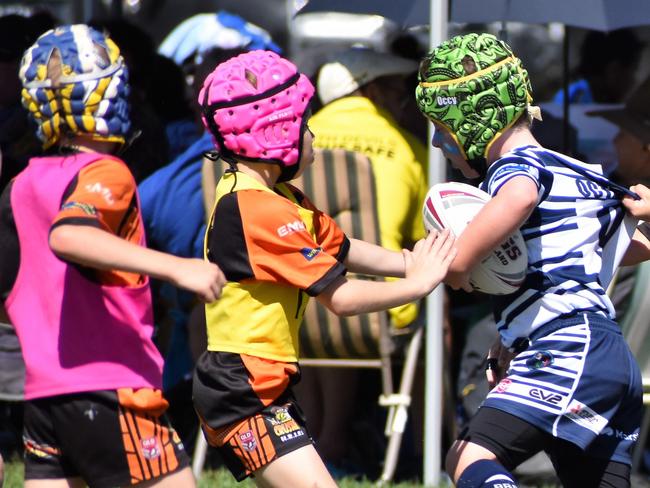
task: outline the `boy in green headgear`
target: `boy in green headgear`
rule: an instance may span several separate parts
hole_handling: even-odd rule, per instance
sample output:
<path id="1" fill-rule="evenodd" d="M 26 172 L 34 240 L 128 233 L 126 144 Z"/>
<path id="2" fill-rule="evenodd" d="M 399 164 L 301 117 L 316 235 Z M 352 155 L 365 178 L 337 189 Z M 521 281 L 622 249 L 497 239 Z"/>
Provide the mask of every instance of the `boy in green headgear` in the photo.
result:
<path id="1" fill-rule="evenodd" d="M 457 240 L 458 252 L 446 280 L 452 287 L 470 290 L 469 271 L 518 228 L 526 241 L 529 262 L 525 284 L 514 294 L 493 297 L 495 320 L 500 337 L 488 352 L 488 379 L 493 389 L 447 455 L 447 470 L 458 487 L 518 487 L 510 471 L 542 449 L 549 453 L 564 487 L 629 486 L 631 451 L 639 432 L 642 404 L 641 374 L 614 318 L 614 309 L 605 292 L 618 263 L 630 264 L 649 258 L 649 241 L 635 229 L 637 221 L 626 215 L 620 198 L 635 195 L 604 177 L 600 165 L 586 163 L 541 147 L 530 131 L 531 120 L 539 117 L 539 110 L 532 106 L 531 86 L 525 68 L 506 43 L 489 34 L 470 34 L 450 39 L 431 51 L 421 63 L 416 99 L 421 111 L 436 126 L 432 143 L 468 178 L 482 178 L 481 187 L 493 196 Z M 632 239 L 637 253 L 625 255 Z"/>

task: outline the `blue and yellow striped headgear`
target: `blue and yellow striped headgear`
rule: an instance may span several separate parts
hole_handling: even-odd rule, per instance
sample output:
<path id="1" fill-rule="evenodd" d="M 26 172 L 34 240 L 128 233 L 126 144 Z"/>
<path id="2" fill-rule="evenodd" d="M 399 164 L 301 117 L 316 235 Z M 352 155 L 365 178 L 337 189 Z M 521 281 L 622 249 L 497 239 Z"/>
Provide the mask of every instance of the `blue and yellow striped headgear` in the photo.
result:
<path id="1" fill-rule="evenodd" d="M 38 135 L 46 149 L 60 141 L 63 135 L 87 134 L 96 140 L 124 143 L 130 127 L 128 99 L 128 73 L 118 48 L 111 39 L 87 25 L 80 24 L 59 27 L 45 32 L 24 54 L 19 73 L 23 85 L 22 102 L 38 125 Z M 55 67 L 57 56 L 60 64 Z"/>

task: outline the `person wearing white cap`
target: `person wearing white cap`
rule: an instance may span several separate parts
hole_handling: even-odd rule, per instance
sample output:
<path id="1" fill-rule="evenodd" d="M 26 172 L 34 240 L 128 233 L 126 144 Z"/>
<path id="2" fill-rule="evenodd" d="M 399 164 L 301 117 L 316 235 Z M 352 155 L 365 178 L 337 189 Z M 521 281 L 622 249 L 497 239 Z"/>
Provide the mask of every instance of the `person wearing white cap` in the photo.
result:
<path id="1" fill-rule="evenodd" d="M 399 126 L 397 121 L 411 94 L 407 90 L 406 77 L 417 70 L 418 65 L 416 61 L 363 48 L 352 48 L 332 56 L 332 60 L 321 67 L 317 79 L 317 90 L 324 107 L 311 117 L 310 124 L 316 136 L 314 146 L 318 148 L 339 148 L 362 153 L 371 159 L 376 179 L 378 210 L 382 244 L 390 249 L 399 250 L 423 237 L 425 232 L 418 213 L 427 191 L 426 168 L 427 150 L 414 136 Z M 397 327 L 404 327 L 415 319 L 418 309 L 412 305 L 392 310 L 393 324 Z"/>
<path id="2" fill-rule="evenodd" d="M 320 69 L 317 78 L 317 93 L 324 106 L 311 117 L 310 125 L 315 135 L 314 148 L 341 149 L 362 153 L 371 160 L 376 182 L 377 208 L 382 246 L 392 250 L 407 248 L 426 234 L 419 214 L 428 188 L 426 175 L 427 149 L 415 136 L 399 125 L 407 103 L 413 96 L 406 79 L 419 69 L 416 61 L 364 48 L 351 48 L 334 54 Z M 323 381 L 305 381 L 304 384 L 321 384 L 324 391 L 329 384 L 336 388 L 336 395 L 321 392 L 324 402 L 314 408 L 321 408 L 321 425 L 318 445 L 322 456 L 334 465 L 344 457 L 345 439 L 347 428 L 345 421 L 354 410 L 354 394 L 357 375 L 351 370 L 313 368 L 304 370 L 303 374 L 318 376 Z M 402 328 L 413 322 L 418 316 L 418 304 L 412 303 L 390 310 L 392 326 Z M 314 392 L 304 392 L 305 397 L 313 396 Z M 318 413 L 309 417 L 318 418 Z"/>

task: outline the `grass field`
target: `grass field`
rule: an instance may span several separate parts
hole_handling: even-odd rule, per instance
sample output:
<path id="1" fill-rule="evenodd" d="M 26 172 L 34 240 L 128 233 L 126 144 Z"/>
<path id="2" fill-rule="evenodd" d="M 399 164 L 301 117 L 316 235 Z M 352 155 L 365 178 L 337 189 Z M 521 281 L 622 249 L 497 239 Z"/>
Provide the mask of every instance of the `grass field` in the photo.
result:
<path id="1" fill-rule="evenodd" d="M 237 483 L 229 472 L 222 469 L 211 471 L 206 471 L 197 485 L 201 488 L 210 488 L 214 487 L 223 488 L 252 488 L 256 485 L 248 480 L 241 483 Z M 23 464 L 19 461 L 13 461 L 5 464 L 5 482 L 3 488 L 23 488 Z M 373 482 L 369 481 L 358 481 L 350 479 L 339 480 L 339 486 L 342 488 L 370 488 L 375 486 Z M 397 488 L 417 488 L 423 485 L 404 483 L 387 485 L 387 486 Z"/>

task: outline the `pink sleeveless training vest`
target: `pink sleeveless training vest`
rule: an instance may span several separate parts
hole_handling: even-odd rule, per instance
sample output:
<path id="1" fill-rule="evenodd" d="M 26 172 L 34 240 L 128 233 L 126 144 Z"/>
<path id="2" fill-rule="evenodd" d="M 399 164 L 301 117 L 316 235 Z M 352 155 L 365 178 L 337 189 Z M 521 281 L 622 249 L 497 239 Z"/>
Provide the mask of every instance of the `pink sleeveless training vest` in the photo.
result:
<path id="1" fill-rule="evenodd" d="M 118 159 L 99 153 L 84 153 L 72 156 L 36 158 L 31 159 L 27 168 L 15 179 L 11 192 L 11 203 L 20 242 L 20 266 L 15 284 L 5 303 L 7 312 L 17 331 L 26 365 L 25 399 L 30 399 L 77 392 L 123 388 L 161 387 L 162 358 L 152 341 L 153 321 L 149 282 L 137 287 L 103 286 L 88 280 L 73 266 L 59 260 L 49 248 L 48 239 L 50 227 L 60 208 L 62 197 L 69 183 L 83 167 L 99 159 L 113 159 L 120 164 L 125 164 Z"/>

